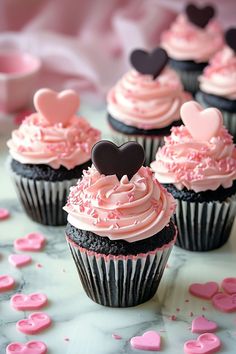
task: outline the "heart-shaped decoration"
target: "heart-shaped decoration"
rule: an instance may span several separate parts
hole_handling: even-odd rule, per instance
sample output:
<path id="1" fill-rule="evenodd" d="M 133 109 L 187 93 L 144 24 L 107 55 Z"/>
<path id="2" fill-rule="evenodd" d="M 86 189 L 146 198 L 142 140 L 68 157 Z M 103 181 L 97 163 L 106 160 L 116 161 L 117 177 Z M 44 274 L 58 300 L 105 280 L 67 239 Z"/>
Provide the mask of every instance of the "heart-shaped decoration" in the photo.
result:
<path id="1" fill-rule="evenodd" d="M 225 40 L 228 46 L 236 52 L 236 28 L 231 28 L 227 30 L 225 34 Z"/>
<path id="2" fill-rule="evenodd" d="M 102 140 L 94 145 L 92 151 L 92 161 L 95 166 L 100 173 L 106 175 L 116 175 L 119 180 L 125 175 L 130 179 L 132 178 L 134 174 L 138 171 L 143 164 L 145 157 L 144 151 L 141 145 L 135 142 L 128 142 L 124 144 L 119 147 L 110 141 Z"/>
<path id="3" fill-rule="evenodd" d="M 188 4 L 185 11 L 189 21 L 198 27 L 203 28 L 205 28 L 210 20 L 214 17 L 215 13 L 215 11 L 214 7 L 207 5 L 209 6 L 201 7 L 201 8 L 196 6 L 195 4 Z"/>
<path id="4" fill-rule="evenodd" d="M 38 341 L 30 341 L 26 343 L 21 343 L 17 342 L 11 343 L 7 346 L 6 350 L 6 354 L 46 354 L 47 352 L 47 347 L 44 342 Z"/>
<path id="5" fill-rule="evenodd" d="M 15 283 L 14 279 L 10 276 L 6 275 L 0 275 L 0 292 L 5 291 L 12 290 L 10 289 L 14 288 Z"/>
<path id="6" fill-rule="evenodd" d="M 236 310 L 236 294 L 234 294 L 230 295 L 230 294 L 219 293 L 215 295 L 214 296 L 212 300 L 214 307 L 223 312 L 235 312 Z"/>
<path id="7" fill-rule="evenodd" d="M 224 290 L 225 291 L 230 294 L 232 294 L 236 293 L 236 278 L 232 277 L 227 278 L 223 279 L 222 283 L 221 285 Z"/>
<path id="8" fill-rule="evenodd" d="M 43 247 L 45 243 L 45 238 L 41 233 L 37 233 L 35 232 L 27 235 L 23 238 L 19 238 L 14 241 L 14 245 L 15 249 L 23 251 L 40 251 Z"/>
<path id="9" fill-rule="evenodd" d="M 195 140 L 200 141 L 209 141 L 212 137 L 217 136 L 218 133 L 223 124 L 223 120 L 221 112 L 215 108 L 211 108 L 203 109 L 200 104 L 194 101 L 190 101 L 183 104 L 180 111 L 181 117 L 183 122 L 191 135 Z"/>
<path id="10" fill-rule="evenodd" d="M 203 316 L 197 316 L 192 322 L 192 329 L 191 329 L 193 333 L 201 333 L 212 332 L 216 331 L 218 327 L 216 323 L 212 321 L 210 321 L 206 318 Z"/>
<path id="11" fill-rule="evenodd" d="M 210 299 L 217 293 L 218 289 L 218 284 L 215 282 L 208 282 L 203 284 L 199 283 L 195 283 L 191 284 L 189 288 L 189 292 L 193 295 L 204 299 Z"/>
<path id="12" fill-rule="evenodd" d="M 8 259 L 11 264 L 16 267 L 21 267 L 30 263 L 31 263 L 32 259 L 31 256 L 22 254 L 11 254 Z"/>
<path id="13" fill-rule="evenodd" d="M 17 322 L 16 327 L 20 332 L 31 335 L 32 334 L 38 333 L 47 328 L 51 325 L 51 321 L 50 317 L 46 314 L 41 312 L 36 312 L 38 313 L 33 313 L 29 315 L 28 319 L 24 319 Z"/>
<path id="14" fill-rule="evenodd" d="M 154 331 L 147 331 L 141 336 L 132 337 L 130 341 L 132 347 L 136 349 L 150 351 L 159 351 L 161 346 L 161 338 L 158 332 Z"/>
<path id="15" fill-rule="evenodd" d="M 75 115 L 78 109 L 79 105 L 79 98 L 77 94 L 72 90 L 66 90 L 59 93 L 52 90 L 46 89 L 39 89 L 34 96 L 34 104 L 36 109 L 40 115 L 44 117 L 47 121 L 53 125 L 60 123 L 65 126 L 71 118 Z"/>
<path id="16" fill-rule="evenodd" d="M 153 76 L 154 79 L 158 76 L 165 67 L 169 59 L 167 54 L 165 50 L 161 48 L 156 48 L 150 53 L 147 52 L 139 49 L 132 52 L 130 57 L 130 61 L 133 67 L 140 73 L 145 75 L 149 75 Z"/>
<path id="17" fill-rule="evenodd" d="M 190 340 L 184 343 L 184 352 L 187 354 L 209 354 L 217 352 L 220 348 L 221 346 L 221 342 L 220 340 L 215 334 L 211 333 L 205 333 L 200 335 L 197 339 L 198 340 Z"/>
<path id="18" fill-rule="evenodd" d="M 22 294 L 16 294 L 11 297 L 11 306 L 15 309 L 21 311 L 36 310 L 40 309 L 47 304 L 47 296 L 41 293 L 33 293 L 28 295 Z"/>

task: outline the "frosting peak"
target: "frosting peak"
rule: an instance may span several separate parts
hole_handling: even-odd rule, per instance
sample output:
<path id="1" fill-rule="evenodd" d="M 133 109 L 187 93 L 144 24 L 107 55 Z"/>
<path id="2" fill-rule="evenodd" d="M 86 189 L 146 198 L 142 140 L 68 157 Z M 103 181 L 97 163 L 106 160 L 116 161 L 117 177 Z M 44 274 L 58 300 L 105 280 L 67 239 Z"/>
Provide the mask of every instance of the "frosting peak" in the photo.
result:
<path id="1" fill-rule="evenodd" d="M 115 175 L 101 175 L 93 166 L 86 171 L 75 187 L 72 187 L 67 204 L 64 208 L 68 214 L 68 222 L 77 228 L 94 232 L 98 235 L 114 240 L 124 239 L 128 242 L 133 242 L 153 236 L 164 228 L 168 224 L 175 207 L 174 199 L 153 177 L 151 170 L 142 166 L 137 173 L 129 180 L 126 175 L 122 177 L 120 181 Z"/>

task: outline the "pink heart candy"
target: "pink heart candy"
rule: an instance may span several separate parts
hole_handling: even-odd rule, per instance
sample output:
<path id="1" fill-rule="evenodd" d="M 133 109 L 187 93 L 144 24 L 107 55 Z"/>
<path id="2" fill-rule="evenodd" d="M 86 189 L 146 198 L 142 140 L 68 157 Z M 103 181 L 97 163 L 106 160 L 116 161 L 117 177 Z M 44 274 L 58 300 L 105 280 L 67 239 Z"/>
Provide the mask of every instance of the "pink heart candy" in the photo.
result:
<path id="1" fill-rule="evenodd" d="M 10 276 L 6 275 L 0 275 L 0 292 L 10 290 L 14 287 L 15 283 L 14 279 Z"/>
<path id="2" fill-rule="evenodd" d="M 17 342 L 11 343 L 7 346 L 6 350 L 6 354 L 46 354 L 47 352 L 47 347 L 43 342 L 39 341 L 30 341 L 26 343 L 24 343 L 26 344 Z"/>
<path id="3" fill-rule="evenodd" d="M 34 104 L 36 109 L 48 122 L 52 124 L 56 124 L 60 123 L 64 125 L 75 115 L 79 107 L 79 102 L 80 104 L 79 98 L 75 91 L 71 90 L 66 90 L 59 93 L 48 89 L 39 89 L 34 96 Z"/>
<path id="4" fill-rule="evenodd" d="M 8 257 L 9 261 L 13 266 L 17 267 L 21 267 L 30 263 L 32 260 L 31 256 L 22 254 L 13 254 Z"/>
<path id="5" fill-rule="evenodd" d="M 5 208 L 0 208 L 0 220 L 4 220 L 8 218 L 9 218 L 10 214 L 10 212 Z"/>
<path id="6" fill-rule="evenodd" d="M 20 311 L 35 310 L 41 309 L 41 308 L 47 304 L 47 296 L 41 293 L 33 293 L 28 295 L 20 294 L 16 294 L 11 297 L 11 306 L 15 309 Z"/>
<path id="7" fill-rule="evenodd" d="M 212 332 L 216 331 L 218 327 L 216 323 L 212 321 L 210 321 L 206 318 L 203 316 L 198 316 L 200 317 L 196 317 L 192 322 L 192 332 L 195 333 L 199 333 Z"/>
<path id="8" fill-rule="evenodd" d="M 151 351 L 159 351 L 161 346 L 161 338 L 158 332 L 154 331 L 147 331 L 141 336 L 132 337 L 130 341 L 132 347 L 136 349 Z"/>
<path id="9" fill-rule="evenodd" d="M 223 280 L 221 285 L 224 290 L 225 291 L 230 294 L 232 294 L 236 293 L 236 278 L 231 277 L 223 279 Z"/>
<path id="10" fill-rule="evenodd" d="M 210 299 L 214 296 L 213 295 L 217 293 L 218 289 L 218 284 L 215 282 L 209 282 L 202 284 L 198 283 L 194 283 L 190 285 L 189 290 L 190 293 L 195 296 L 205 299 Z"/>
<path id="11" fill-rule="evenodd" d="M 221 293 L 219 293 L 213 296 L 212 302 L 215 308 L 216 308 L 223 312 L 235 312 L 236 310 L 236 293 L 231 295 L 229 294 Z"/>
<path id="12" fill-rule="evenodd" d="M 220 340 L 215 334 L 211 333 L 205 333 L 200 335 L 197 339 L 198 340 L 190 340 L 184 343 L 184 352 L 187 354 L 209 354 L 217 352 L 220 348 L 221 346 L 221 342 Z"/>
<path id="13" fill-rule="evenodd" d="M 208 108 L 204 110 L 197 102 L 193 101 L 188 101 L 182 105 L 180 112 L 182 120 L 191 135 L 195 140 L 206 141 L 210 140 L 212 137 L 217 136 L 218 133 L 223 124 L 223 120 L 221 112 L 215 108 Z"/>
<path id="14" fill-rule="evenodd" d="M 23 238 L 19 238 L 14 241 L 14 245 L 15 249 L 23 251 L 38 251 L 42 249 L 45 243 L 45 237 L 41 234 L 36 232 L 34 233 L 30 233 Z"/>
<path id="15" fill-rule="evenodd" d="M 32 334 L 38 333 L 44 329 L 45 329 L 51 325 L 51 321 L 50 317 L 46 314 L 42 312 L 37 312 L 29 315 L 28 319 L 24 319 L 17 322 L 16 326 L 19 331 L 23 333 L 31 335 Z"/>

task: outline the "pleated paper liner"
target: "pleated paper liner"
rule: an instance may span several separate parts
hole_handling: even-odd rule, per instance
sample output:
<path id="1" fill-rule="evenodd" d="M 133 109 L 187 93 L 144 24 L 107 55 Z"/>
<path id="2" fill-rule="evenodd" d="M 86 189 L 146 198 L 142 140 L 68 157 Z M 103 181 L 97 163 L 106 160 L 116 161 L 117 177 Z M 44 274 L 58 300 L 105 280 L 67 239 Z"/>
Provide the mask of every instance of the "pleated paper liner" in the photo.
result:
<path id="1" fill-rule="evenodd" d="M 176 213 L 174 216 L 174 221 L 178 229 L 178 234 L 176 242 L 176 245 L 184 249 L 191 251 L 208 251 L 216 249 L 220 247 L 226 243 L 230 235 L 236 213 L 236 197 L 235 195 L 222 202 L 217 201 L 198 203 L 177 200 L 177 206 Z"/>
<path id="2" fill-rule="evenodd" d="M 116 256 L 99 254 L 92 252 L 80 247 L 67 237 L 68 244 L 79 274 L 81 282 L 86 293 L 93 301 L 104 306 L 115 307 L 126 307 L 135 306 L 147 301 L 154 296 L 159 285 L 161 279 L 168 259 L 174 244 L 176 238 L 176 234 L 173 241 L 156 250 L 146 254 L 140 254 L 136 256 Z"/>
<path id="3" fill-rule="evenodd" d="M 53 182 L 40 180 L 35 180 L 22 177 L 11 171 L 11 172 L 18 196 L 21 203 L 27 214 L 32 220 L 44 225 L 57 226 L 65 225 L 67 222 L 67 214 L 62 208 L 65 206 L 70 189 L 70 187 L 76 184 L 77 179 L 62 181 Z"/>
<path id="4" fill-rule="evenodd" d="M 198 91 L 199 87 L 198 77 L 201 75 L 202 71 L 184 71 L 178 70 L 175 68 L 173 69 L 177 72 L 180 77 L 180 78 L 185 90 L 193 94 L 194 94 Z"/>
<path id="5" fill-rule="evenodd" d="M 225 111 L 225 110 L 220 109 L 221 112 L 223 117 L 224 125 L 230 133 L 234 138 L 234 142 L 236 142 L 236 112 L 234 113 Z M 204 99 L 201 92 L 198 92 L 196 95 L 196 99 L 204 108 L 208 108 L 211 107 Z"/>

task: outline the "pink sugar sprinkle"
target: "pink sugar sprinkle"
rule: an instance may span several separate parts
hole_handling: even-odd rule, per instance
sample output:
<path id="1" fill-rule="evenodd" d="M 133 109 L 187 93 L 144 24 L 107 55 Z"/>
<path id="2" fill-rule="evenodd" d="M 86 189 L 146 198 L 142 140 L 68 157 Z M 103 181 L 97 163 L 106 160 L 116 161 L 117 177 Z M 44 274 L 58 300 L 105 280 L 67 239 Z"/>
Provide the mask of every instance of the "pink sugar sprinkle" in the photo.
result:
<path id="1" fill-rule="evenodd" d="M 119 340 L 123 338 L 121 336 L 116 334 L 112 334 L 112 338 L 116 340 Z"/>
<path id="2" fill-rule="evenodd" d="M 194 316 L 193 312 L 190 312 L 189 316 L 190 314 L 190 317 L 192 317 Z"/>
<path id="3" fill-rule="evenodd" d="M 202 310 L 202 311 L 206 311 L 207 310 L 203 305 Z"/>
<path id="4" fill-rule="evenodd" d="M 38 263 L 36 265 L 37 268 L 42 268 L 44 266 L 42 264 Z"/>
<path id="5" fill-rule="evenodd" d="M 176 311 L 179 312 L 180 310 L 180 308 L 176 308 Z"/>
<path id="6" fill-rule="evenodd" d="M 171 315 L 169 318 L 170 320 L 175 321 L 177 319 L 176 315 Z"/>
<path id="7" fill-rule="evenodd" d="M 68 341 L 67 342 L 71 340 L 67 337 L 66 338 L 65 336 L 64 341 Z"/>

